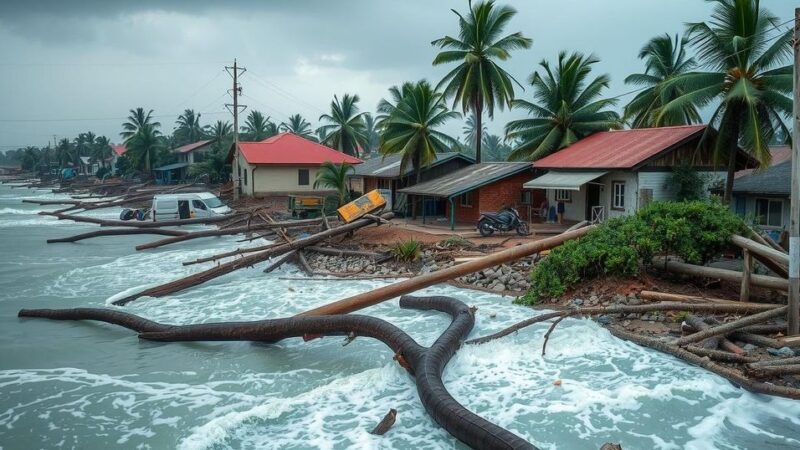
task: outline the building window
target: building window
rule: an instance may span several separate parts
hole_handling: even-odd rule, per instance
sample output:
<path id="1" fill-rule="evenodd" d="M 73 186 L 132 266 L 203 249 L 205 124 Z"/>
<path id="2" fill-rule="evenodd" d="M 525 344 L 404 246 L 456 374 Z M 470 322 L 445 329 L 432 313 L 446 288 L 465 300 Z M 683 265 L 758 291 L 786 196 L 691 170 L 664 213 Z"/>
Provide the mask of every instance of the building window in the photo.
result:
<path id="1" fill-rule="evenodd" d="M 756 222 L 760 225 L 775 227 L 783 227 L 783 200 L 767 199 L 756 199 Z"/>
<path id="2" fill-rule="evenodd" d="M 561 189 L 557 189 L 556 192 L 556 201 L 559 202 L 571 202 L 571 193 L 573 193 L 569 190 Z"/>
<path id="3" fill-rule="evenodd" d="M 526 205 L 530 205 L 532 202 L 532 192 L 527 190 L 523 190 L 521 193 L 521 203 Z"/>
<path id="4" fill-rule="evenodd" d="M 248 172 L 246 168 L 244 171 L 244 185 L 247 185 L 248 183 Z"/>
<path id="5" fill-rule="evenodd" d="M 612 182 L 612 192 L 613 198 L 612 205 L 612 209 L 623 210 L 625 209 L 625 182 Z"/>
<path id="6" fill-rule="evenodd" d="M 391 179 L 387 179 L 379 178 L 377 181 L 377 187 L 378 189 L 382 189 L 391 190 Z"/>
<path id="7" fill-rule="evenodd" d="M 241 166 L 237 164 L 237 170 L 238 178 L 241 178 L 242 177 L 241 170 Z"/>
<path id="8" fill-rule="evenodd" d="M 298 185 L 302 186 L 306 186 L 309 185 L 309 170 L 307 169 L 299 169 L 298 172 Z"/>
<path id="9" fill-rule="evenodd" d="M 470 190 L 470 192 L 465 193 L 460 196 L 460 206 L 465 207 L 472 207 L 473 205 L 473 194 Z"/>

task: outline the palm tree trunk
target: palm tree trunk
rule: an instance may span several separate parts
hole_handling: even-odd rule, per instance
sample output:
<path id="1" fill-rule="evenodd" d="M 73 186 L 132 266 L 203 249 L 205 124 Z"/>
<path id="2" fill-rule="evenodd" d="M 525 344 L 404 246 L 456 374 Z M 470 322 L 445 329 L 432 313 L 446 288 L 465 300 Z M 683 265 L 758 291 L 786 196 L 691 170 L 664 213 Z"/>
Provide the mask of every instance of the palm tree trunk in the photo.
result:
<path id="1" fill-rule="evenodd" d="M 475 156 L 476 163 L 480 163 L 481 161 L 482 130 L 482 113 L 483 105 L 481 101 L 476 101 L 474 104 L 474 111 L 476 115 L 476 124 L 477 128 L 476 133 L 476 158 Z"/>
<path id="2" fill-rule="evenodd" d="M 731 135 L 731 141 L 729 144 L 729 151 L 727 169 L 726 185 L 725 186 L 723 201 L 726 205 L 730 205 L 732 198 L 732 192 L 735 176 L 737 155 L 738 153 L 739 123 L 734 121 L 733 128 Z"/>

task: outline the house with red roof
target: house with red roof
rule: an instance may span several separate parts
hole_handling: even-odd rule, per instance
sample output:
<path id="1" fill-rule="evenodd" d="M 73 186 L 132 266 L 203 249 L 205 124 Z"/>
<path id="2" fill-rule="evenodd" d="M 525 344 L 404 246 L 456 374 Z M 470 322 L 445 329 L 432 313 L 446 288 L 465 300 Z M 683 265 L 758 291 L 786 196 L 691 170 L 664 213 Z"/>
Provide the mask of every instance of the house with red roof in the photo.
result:
<path id="1" fill-rule="evenodd" d="M 113 172 L 116 173 L 116 165 L 118 160 L 122 156 L 127 152 L 127 148 L 122 144 L 117 145 L 113 144 L 111 146 L 112 151 L 111 153 L 111 157 L 106 160 L 110 165 Z"/>
<path id="2" fill-rule="evenodd" d="M 710 140 L 702 140 L 707 125 L 690 125 L 667 127 L 608 131 L 596 133 L 575 143 L 568 147 L 534 162 L 534 167 L 540 175 L 524 184 L 525 189 L 545 190 L 549 206 L 557 210 L 563 207 L 563 218 L 568 221 L 588 220 L 598 222 L 608 218 L 632 213 L 651 202 L 675 199 L 675 190 L 669 181 L 673 168 L 682 164 L 688 164 L 703 176 L 707 187 L 723 182 L 726 176 L 726 167 L 715 160 Z M 746 153 L 740 149 L 737 158 L 737 170 L 754 167 L 757 163 Z"/>
<path id="3" fill-rule="evenodd" d="M 236 194 L 241 195 L 259 197 L 279 197 L 299 193 L 323 193 L 331 189 L 315 189 L 313 185 L 320 166 L 327 161 L 336 164 L 347 163 L 353 165 L 363 163 L 360 159 L 345 154 L 321 144 L 287 132 L 274 136 L 259 142 L 241 142 L 232 144 L 227 160 L 232 166 L 232 177 Z"/>

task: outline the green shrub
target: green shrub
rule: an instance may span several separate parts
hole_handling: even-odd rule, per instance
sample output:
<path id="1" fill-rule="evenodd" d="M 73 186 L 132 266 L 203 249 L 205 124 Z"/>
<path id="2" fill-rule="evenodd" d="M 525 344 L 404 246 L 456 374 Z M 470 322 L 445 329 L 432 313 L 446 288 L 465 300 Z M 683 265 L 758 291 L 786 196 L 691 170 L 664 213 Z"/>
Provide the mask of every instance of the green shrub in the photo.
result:
<path id="1" fill-rule="evenodd" d="M 413 238 L 405 241 L 399 241 L 391 247 L 390 252 L 397 261 L 408 262 L 416 261 L 421 256 L 421 244 Z"/>
<path id="2" fill-rule="evenodd" d="M 638 274 L 641 266 L 649 264 L 654 255 L 675 255 L 692 264 L 703 264 L 723 250 L 732 234 L 745 232 L 745 224 L 725 206 L 718 202 L 691 201 L 687 202 L 655 202 L 642 209 L 635 215 L 611 219 L 578 240 L 569 241 L 551 251 L 549 255 L 534 267 L 531 273 L 531 289 L 519 301 L 525 304 L 532 304 L 544 297 L 559 296 L 581 279 L 602 275 L 632 276 Z"/>

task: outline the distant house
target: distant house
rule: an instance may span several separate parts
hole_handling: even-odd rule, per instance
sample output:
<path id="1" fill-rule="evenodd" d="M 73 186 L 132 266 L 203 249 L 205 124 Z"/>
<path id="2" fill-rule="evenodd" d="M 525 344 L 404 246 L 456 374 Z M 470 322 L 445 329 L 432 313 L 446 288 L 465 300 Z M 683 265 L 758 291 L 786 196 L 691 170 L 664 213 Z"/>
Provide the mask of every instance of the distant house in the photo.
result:
<path id="1" fill-rule="evenodd" d="M 116 165 L 120 157 L 126 153 L 128 149 L 124 145 L 120 144 L 121 145 L 111 145 L 112 153 L 110 161 L 109 161 L 112 169 L 116 174 Z"/>
<path id="2" fill-rule="evenodd" d="M 564 203 L 564 218 L 571 221 L 590 220 L 596 222 L 607 218 L 630 214 L 654 200 L 670 200 L 675 198 L 674 188 L 668 185 L 668 179 L 676 165 L 688 163 L 705 178 L 708 186 L 724 180 L 726 175 L 725 167 L 714 163 L 713 150 L 709 145 L 700 145 L 701 138 L 706 129 L 705 125 L 667 127 L 609 131 L 596 133 L 534 163 L 535 168 L 541 175 L 525 183 L 526 189 L 545 190 L 550 207 Z M 737 170 L 755 166 L 755 161 L 741 150 L 737 160 Z"/>
<path id="3" fill-rule="evenodd" d="M 496 212 L 504 207 L 512 207 L 525 199 L 523 184 L 531 179 L 533 166 L 530 162 L 484 162 L 470 165 L 428 181 L 397 190 L 398 192 L 417 198 L 420 205 L 424 223 L 428 217 L 440 216 L 447 219 L 452 229 L 456 222 L 465 223 L 477 223 L 482 211 Z"/>
<path id="4" fill-rule="evenodd" d="M 279 134 L 259 142 L 241 142 L 232 144 L 228 156 L 228 161 L 232 166 L 232 177 L 237 195 L 260 197 L 277 196 L 279 197 L 297 193 L 327 192 L 331 189 L 315 189 L 313 186 L 319 166 L 326 162 L 355 164 L 363 163 L 360 159 L 348 155 L 318 143 L 287 132 Z"/>
<path id="5" fill-rule="evenodd" d="M 94 175 L 98 171 L 100 167 L 99 163 L 93 161 L 92 157 L 86 156 L 80 156 L 79 159 L 79 164 L 77 170 L 78 175 L 84 175 L 89 176 Z"/>
<path id="6" fill-rule="evenodd" d="M 189 166 L 201 162 L 206 159 L 206 155 L 211 151 L 212 147 L 216 140 L 212 139 L 210 140 L 203 140 L 181 146 L 174 149 L 173 151 L 178 157 L 178 163 L 188 163 Z"/>
<path id="7" fill-rule="evenodd" d="M 361 194 L 378 189 L 389 193 L 387 201 L 392 205 L 392 209 L 402 210 L 406 207 L 405 194 L 398 194 L 397 190 L 416 184 L 416 174 L 410 163 L 403 173 L 400 172 L 401 154 L 392 154 L 385 156 L 379 155 L 365 161 L 356 167 L 354 173 L 350 178 L 350 190 Z M 438 153 L 436 160 L 420 171 L 420 182 L 426 181 L 437 178 L 474 163 L 474 159 L 461 153 L 455 152 Z"/>
<path id="8" fill-rule="evenodd" d="M 741 176 L 734 181 L 732 208 L 737 214 L 750 220 L 763 229 L 769 232 L 776 241 L 780 241 L 782 232 L 788 228 L 790 217 L 791 159 L 765 169 Z"/>

